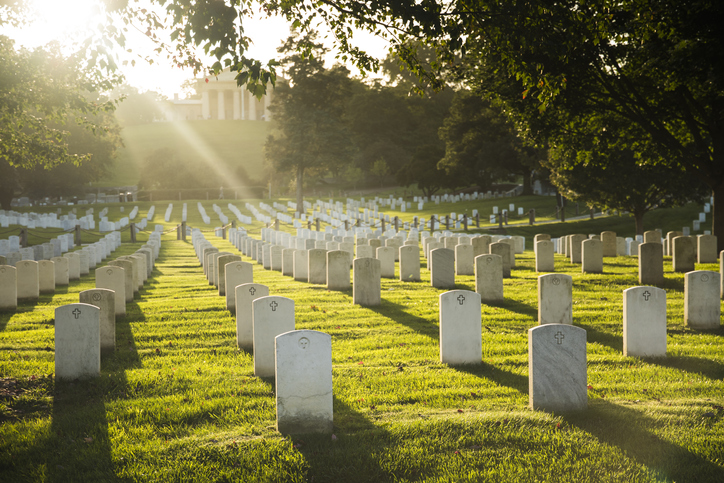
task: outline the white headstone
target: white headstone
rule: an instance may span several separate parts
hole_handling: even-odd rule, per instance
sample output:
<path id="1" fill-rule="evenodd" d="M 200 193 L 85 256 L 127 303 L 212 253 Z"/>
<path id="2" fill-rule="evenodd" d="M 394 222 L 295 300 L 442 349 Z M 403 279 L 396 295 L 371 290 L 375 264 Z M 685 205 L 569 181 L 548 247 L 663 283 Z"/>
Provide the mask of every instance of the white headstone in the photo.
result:
<path id="1" fill-rule="evenodd" d="M 95 269 L 95 278 L 96 288 L 101 289 L 107 289 L 114 292 L 115 316 L 125 316 L 126 312 L 126 301 L 125 296 L 126 278 L 125 273 L 123 268 L 116 266 L 108 266 Z"/>
<path id="2" fill-rule="evenodd" d="M 665 357 L 667 344 L 666 337 L 667 330 L 666 309 L 666 294 L 665 290 L 649 286 L 631 287 L 623 291 L 623 356 L 644 357 Z"/>
<path id="3" fill-rule="evenodd" d="M 375 306 L 381 304 L 381 284 L 380 261 L 373 258 L 356 258 L 353 262 L 353 303 L 364 306 Z"/>
<path id="4" fill-rule="evenodd" d="M 293 255 L 294 271 L 294 280 L 299 281 L 308 282 L 308 251 L 304 249 L 300 249 L 295 251 Z"/>
<path id="5" fill-rule="evenodd" d="M 226 254 L 218 257 L 216 261 L 216 271 L 218 278 L 218 295 L 225 297 L 227 293 L 226 274 L 226 268 L 229 263 L 242 261 L 240 255 Z M 234 285 L 229 287 L 229 291 L 233 293 Z M 239 283 L 249 283 L 251 280 L 244 282 Z"/>
<path id="6" fill-rule="evenodd" d="M 98 377 L 100 373 L 100 309 L 92 305 L 79 303 L 65 305 L 55 309 L 55 375 L 57 379 L 73 379 L 89 377 Z"/>
<path id="7" fill-rule="evenodd" d="M 315 284 L 326 284 L 327 267 L 326 266 L 326 250 L 322 249 L 314 249 L 307 252 L 308 258 L 308 283 Z"/>
<path id="8" fill-rule="evenodd" d="M 275 353 L 274 344 L 276 336 L 295 329 L 295 314 L 294 301 L 288 298 L 279 296 L 265 296 L 252 301 L 253 323 L 254 374 L 258 377 L 271 377 L 275 375 Z"/>
<path id="9" fill-rule="evenodd" d="M 503 268 L 502 263 L 502 256 L 491 254 L 481 255 L 475 258 L 475 269 L 476 291 L 480 296 L 482 302 L 496 302 L 504 300 Z"/>
<path id="10" fill-rule="evenodd" d="M 327 260 L 327 290 L 348 290 L 350 287 L 350 255 L 348 252 L 340 250 L 326 252 Z"/>
<path id="11" fill-rule="evenodd" d="M 0 265 L 0 311 L 15 311 L 17 308 L 17 271 L 16 267 L 7 265 Z"/>
<path id="12" fill-rule="evenodd" d="M 529 407 L 534 410 L 553 411 L 574 411 L 587 409 L 586 331 L 578 327 L 562 324 L 546 324 L 528 330 L 529 352 Z"/>
<path id="13" fill-rule="evenodd" d="M 41 293 L 53 293 L 55 290 L 55 271 L 54 262 L 47 260 L 38 261 L 39 291 Z"/>
<path id="14" fill-rule="evenodd" d="M 416 282 L 421 280 L 420 265 L 420 248 L 416 245 L 407 245 L 399 248 L 399 262 L 400 281 L 409 282 Z"/>
<path id="15" fill-rule="evenodd" d="M 535 242 L 535 258 L 536 272 L 555 272 L 554 243 L 550 240 L 541 240 Z"/>
<path id="16" fill-rule="evenodd" d="M 603 273 L 603 242 L 595 239 L 590 239 L 582 242 L 582 273 Z"/>
<path id="17" fill-rule="evenodd" d="M 538 277 L 538 321 L 540 325 L 551 324 L 572 324 L 572 276 L 563 274 L 546 274 Z"/>
<path id="18" fill-rule="evenodd" d="M 721 306 L 720 289 L 720 276 L 718 272 L 700 270 L 686 273 L 684 277 L 684 323 L 693 329 L 704 330 L 719 329 L 720 325 Z"/>
<path id="19" fill-rule="evenodd" d="M 438 248 L 430 251 L 430 261 L 431 283 L 432 287 L 443 289 L 454 289 L 455 285 L 454 258 L 454 254 L 453 250 L 445 248 Z"/>
<path id="20" fill-rule="evenodd" d="M 56 286 L 69 286 L 69 267 L 70 261 L 65 257 L 54 257 L 50 259 L 54 263 L 55 283 Z"/>
<path id="21" fill-rule="evenodd" d="M 275 384 L 277 415 L 277 430 L 284 434 L 331 433 L 333 428 L 333 395 L 331 335 L 311 330 L 293 330 L 276 336 L 275 341 Z"/>
<path id="22" fill-rule="evenodd" d="M 376 257 L 380 262 L 381 276 L 384 278 L 395 278 L 395 253 L 399 248 L 386 247 L 380 247 L 376 249 Z"/>
<path id="23" fill-rule="evenodd" d="M 253 264 L 237 260 L 226 264 L 224 271 L 224 281 L 226 297 L 226 308 L 234 314 L 236 309 L 236 294 L 235 290 L 238 285 L 253 283 Z"/>
<path id="24" fill-rule="evenodd" d="M 39 296 L 39 281 L 38 262 L 27 260 L 16 262 L 17 290 L 17 300 L 38 300 Z"/>
<path id="25" fill-rule="evenodd" d="M 466 364 L 481 364 L 482 358 L 481 299 L 478 293 L 465 290 L 452 290 L 439 295 L 439 330 L 440 362 L 453 365 Z"/>
<path id="26" fill-rule="evenodd" d="M 467 275 L 474 275 L 473 255 L 474 251 L 472 245 L 463 244 L 459 244 L 454 247 L 455 255 L 455 263 L 456 275 L 460 276 Z"/>
<path id="27" fill-rule="evenodd" d="M 256 283 L 248 283 L 236 286 L 235 290 L 236 300 L 236 324 L 237 344 L 238 348 L 250 350 L 253 349 L 253 314 L 252 305 L 255 300 L 269 295 L 269 290 L 267 286 Z"/>
<path id="28" fill-rule="evenodd" d="M 112 290 L 95 288 L 79 292 L 79 300 L 81 304 L 87 304 L 95 306 L 99 308 L 100 336 L 100 347 L 102 352 L 111 352 L 115 351 L 116 331 L 115 298 L 115 294 Z"/>
<path id="29" fill-rule="evenodd" d="M 646 242 L 638 245 L 638 257 L 639 283 L 643 285 L 658 285 L 662 284 L 664 280 L 663 263 L 663 244 L 655 242 Z"/>

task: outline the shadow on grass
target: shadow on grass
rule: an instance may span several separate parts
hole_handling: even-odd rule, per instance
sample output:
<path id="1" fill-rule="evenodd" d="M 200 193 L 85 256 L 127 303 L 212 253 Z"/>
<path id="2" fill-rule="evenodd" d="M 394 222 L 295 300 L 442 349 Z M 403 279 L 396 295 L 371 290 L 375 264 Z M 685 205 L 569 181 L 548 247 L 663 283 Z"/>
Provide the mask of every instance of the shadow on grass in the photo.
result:
<path id="1" fill-rule="evenodd" d="M 400 323 L 421 334 L 436 340 L 439 338 L 439 327 L 423 317 L 413 315 L 405 311 L 402 305 L 396 304 L 383 298 L 381 305 L 368 307 L 367 308 L 381 315 L 389 318 L 396 323 Z"/>
<path id="2" fill-rule="evenodd" d="M 662 439 L 646 428 L 655 426 L 656 422 L 647 417 L 643 413 L 602 400 L 590 401 L 588 410 L 578 413 L 572 413 L 565 416 L 567 422 L 593 435 L 601 441 L 616 446 L 624 451 L 638 462 L 654 471 L 664 473 L 666 477 L 672 481 L 690 481 L 694 482 L 715 481 L 724 481 L 724 468 L 703 458 L 686 448 Z"/>
<path id="3" fill-rule="evenodd" d="M 528 394 L 528 378 L 525 376 L 506 371 L 484 361 L 480 364 L 469 364 L 449 366 L 452 369 L 478 377 L 488 379 L 500 386 L 508 387 L 524 394 Z"/>
<path id="4" fill-rule="evenodd" d="M 505 309 L 531 318 L 537 322 L 538 318 L 538 310 L 537 306 L 529 305 L 513 299 L 507 298 L 498 302 L 483 302 L 487 305 Z"/>
<path id="5" fill-rule="evenodd" d="M 125 481 L 116 475 L 105 407 L 107 401 L 126 398 L 134 389 L 127 384 L 126 369 L 142 367 L 130 323 L 145 319 L 134 301 L 126 306 L 131 309 L 125 317 L 116 319 L 116 351 L 102 356 L 102 373 L 100 378 L 76 381 L 56 380 L 55 385 L 50 438 L 47 442 L 52 448 L 45 451 L 49 481 L 63 482 L 72 480 L 85 481 Z"/>
<path id="6" fill-rule="evenodd" d="M 602 331 L 590 325 L 582 324 L 578 321 L 574 320 L 575 325 L 586 330 L 586 338 L 588 343 L 594 342 L 606 346 L 619 353 L 623 353 L 623 340 L 621 336 Z"/>
<path id="7" fill-rule="evenodd" d="M 699 374 L 713 380 L 724 380 L 724 365 L 714 360 L 688 356 L 669 356 L 660 358 L 641 358 L 646 362 L 664 367 L 676 369 L 695 374 Z"/>
<path id="8" fill-rule="evenodd" d="M 325 482 L 337 482 L 388 481 L 393 480 L 388 472 L 381 467 L 379 455 L 391 450 L 392 438 L 386 430 L 376 425 L 365 415 L 335 397 L 333 402 L 334 414 L 334 438 L 328 434 L 315 434 L 291 435 L 290 438 L 294 446 L 303 456 L 308 466 L 306 481 Z"/>

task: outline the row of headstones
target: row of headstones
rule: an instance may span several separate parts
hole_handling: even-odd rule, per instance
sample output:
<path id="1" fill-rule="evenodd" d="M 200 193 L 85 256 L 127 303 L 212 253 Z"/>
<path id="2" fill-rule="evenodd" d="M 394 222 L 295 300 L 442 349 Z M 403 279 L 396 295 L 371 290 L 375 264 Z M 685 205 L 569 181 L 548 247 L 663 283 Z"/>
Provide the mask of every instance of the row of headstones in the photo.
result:
<path id="1" fill-rule="evenodd" d="M 657 243 L 662 245 L 664 256 L 671 256 L 679 259 L 677 266 L 681 267 L 673 271 L 687 272 L 686 267 L 691 265 L 696 261 L 700 263 L 717 263 L 717 237 L 710 234 L 691 236 L 685 235 L 679 231 L 669 231 L 664 238 L 659 230 L 650 230 L 635 239 L 617 237 L 615 232 L 603 232 L 599 235 L 589 235 L 577 234 L 569 235 L 553 240 L 557 252 L 571 258 L 574 263 L 581 263 L 581 243 L 587 239 L 601 239 L 604 258 L 627 255 L 636 256 L 638 252 L 638 245 L 645 243 Z M 679 242 L 675 243 L 675 238 L 680 238 Z"/>
<path id="2" fill-rule="evenodd" d="M 96 280 L 96 288 L 79 292 L 79 303 L 63 305 L 55 309 L 55 377 L 62 379 L 74 379 L 99 376 L 101 368 L 101 355 L 115 352 L 116 341 L 116 317 L 125 315 L 125 306 L 139 289 L 151 274 L 160 250 L 160 234 L 152 234 L 148 242 L 132 255 L 120 257 L 95 270 Z"/>
<path id="3" fill-rule="evenodd" d="M 57 286 L 68 286 L 71 281 L 79 280 L 86 275 L 119 247 L 121 242 L 120 233 L 115 232 L 107 235 L 101 240 L 85 247 L 80 250 L 46 260 L 24 260 L 16 262 L 14 266 L 8 264 L 4 257 L 0 257 L 0 310 L 13 311 L 17 308 L 18 300 L 37 301 L 41 293 L 54 293 Z"/>
<path id="4" fill-rule="evenodd" d="M 270 296 L 268 286 L 253 282 L 253 265 L 242 261 L 240 256 L 220 251 L 204 238 L 200 231 L 194 230 L 192 240 L 198 258 L 210 283 L 219 287 L 219 295 L 226 297 L 227 308 L 236 314 L 237 347 L 252 351 L 255 377 L 275 377 L 275 385 L 277 412 L 277 429 L 283 433 L 331 432 L 333 423 L 331 336 L 321 332 L 309 330 L 295 330 L 295 308 L 293 300 L 279 296 Z"/>
<path id="5" fill-rule="evenodd" d="M 665 356 L 666 324 L 666 296 L 664 290 L 655 287 L 643 286 L 624 290 L 624 347 L 627 346 L 627 337 L 637 337 L 631 345 L 635 347 L 646 344 L 646 339 L 663 341 L 663 352 L 659 349 L 648 349 L 641 352 L 637 349 L 624 355 L 657 356 Z M 686 273 L 684 277 L 684 324 L 694 329 L 701 330 L 719 329 L 720 325 L 721 302 L 720 295 L 720 274 L 712 271 L 699 270 Z M 538 316 L 539 324 L 559 323 L 564 324 L 572 324 L 572 276 L 563 274 L 546 274 L 538 277 Z M 630 334 L 626 335 L 626 319 L 646 329 L 641 330 L 634 328 Z M 663 330 L 663 334 L 651 335 L 658 330 Z"/>
<path id="6" fill-rule="evenodd" d="M 23 248 L 20 247 L 20 236 L 11 236 L 6 239 L 0 240 L 0 256 L 4 256 L 10 265 L 15 265 L 16 261 L 27 260 L 48 260 L 55 256 L 60 256 L 72 249 L 74 240 L 73 234 L 62 234 L 46 243 Z"/>
<path id="7" fill-rule="evenodd" d="M 482 235 L 471 237 L 465 236 L 455 237 L 437 233 L 427 236 L 423 234 L 423 244 L 430 266 L 434 266 L 429 257 L 430 251 L 443 246 L 449 247 L 450 252 L 439 252 L 436 257 L 437 267 L 431 278 L 433 287 L 442 288 L 451 288 L 455 286 L 454 275 L 475 275 L 479 291 L 486 301 L 502 300 L 502 277 L 510 277 L 510 268 L 515 265 L 515 254 L 524 252 L 525 242 L 524 237 L 509 237 Z M 230 240 L 246 255 L 263 264 L 265 268 L 280 271 L 284 275 L 293 276 L 296 280 L 328 285 L 329 289 L 340 290 L 349 289 L 349 273 L 345 274 L 343 268 L 332 271 L 341 275 L 332 279 L 328 276 L 330 264 L 321 252 L 311 253 L 314 249 L 334 251 L 338 248 L 350 254 L 350 265 L 355 246 L 350 242 L 344 242 L 303 239 L 275 234 L 279 242 L 302 247 L 303 252 L 296 255 L 294 249 L 275 245 L 271 242 L 263 242 L 266 233 L 262 232 L 262 241 L 243 236 L 231 236 Z M 415 239 L 403 240 L 397 236 L 384 240 L 357 236 L 356 258 L 375 258 L 380 260 L 380 273 L 383 278 L 395 278 L 395 260 L 400 262 L 399 277 L 401 281 L 420 281 L 420 266 L 419 245 Z M 482 254 L 501 256 L 500 263 L 493 257 L 476 260 Z M 333 259 L 344 257 L 334 254 Z M 265 258 L 267 247 L 270 253 Z M 339 267 L 345 266 L 340 260 Z M 272 241 L 276 238 L 268 236 Z"/>

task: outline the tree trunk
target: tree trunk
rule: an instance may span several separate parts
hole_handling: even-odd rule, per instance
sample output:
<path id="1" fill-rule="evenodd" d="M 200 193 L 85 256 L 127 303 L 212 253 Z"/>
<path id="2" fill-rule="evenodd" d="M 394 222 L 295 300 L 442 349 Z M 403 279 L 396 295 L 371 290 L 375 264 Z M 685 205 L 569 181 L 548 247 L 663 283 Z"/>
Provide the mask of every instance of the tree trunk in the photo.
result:
<path id="1" fill-rule="evenodd" d="M 717 236 L 717 251 L 720 252 L 724 249 L 724 182 L 719 184 L 712 189 L 712 193 L 714 200 L 712 208 L 712 234 Z"/>
<path id="2" fill-rule="evenodd" d="M 300 165 L 297 166 L 296 187 L 296 196 L 297 212 L 301 215 L 305 212 L 303 202 L 303 179 L 304 167 Z"/>
<path id="3" fill-rule="evenodd" d="M 532 171 L 527 169 L 523 173 L 523 190 L 522 195 L 533 195 L 532 178 Z"/>
<path id="4" fill-rule="evenodd" d="M 636 234 L 643 236 L 644 232 L 644 225 L 643 218 L 646 211 L 644 210 L 634 210 L 633 212 L 635 220 Z"/>

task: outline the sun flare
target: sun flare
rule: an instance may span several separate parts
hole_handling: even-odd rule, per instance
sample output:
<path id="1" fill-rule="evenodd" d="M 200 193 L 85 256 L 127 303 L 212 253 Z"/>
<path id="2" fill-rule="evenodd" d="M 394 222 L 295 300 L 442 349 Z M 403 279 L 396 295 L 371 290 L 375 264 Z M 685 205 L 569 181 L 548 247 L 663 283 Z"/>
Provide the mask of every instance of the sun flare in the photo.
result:
<path id="1" fill-rule="evenodd" d="M 22 42 L 34 45 L 43 45 L 55 40 L 62 44 L 71 43 L 92 34 L 100 20 L 101 11 L 97 0 L 32 0 L 30 17 L 33 21 L 22 29 L 23 36 L 26 40 Z"/>

